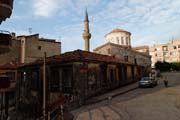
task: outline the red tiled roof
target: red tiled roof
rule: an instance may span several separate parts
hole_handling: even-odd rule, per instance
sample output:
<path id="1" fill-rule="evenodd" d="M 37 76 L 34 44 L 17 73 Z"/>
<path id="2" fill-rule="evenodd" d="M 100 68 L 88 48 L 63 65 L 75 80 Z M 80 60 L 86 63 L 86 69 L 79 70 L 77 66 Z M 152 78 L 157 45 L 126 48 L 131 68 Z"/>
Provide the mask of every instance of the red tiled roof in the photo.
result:
<path id="1" fill-rule="evenodd" d="M 125 30 L 121 29 L 119 29 L 118 28 L 113 30 L 112 31 L 105 35 L 105 36 L 112 33 L 125 32 L 130 34 L 131 36 L 131 33 Z"/>
<path id="2" fill-rule="evenodd" d="M 129 62 L 126 62 L 123 60 L 119 58 L 113 57 L 114 56 L 103 55 L 95 53 L 79 50 L 74 50 L 76 51 L 68 52 L 64 53 L 64 54 L 52 56 L 53 57 L 49 57 L 46 59 L 46 63 L 49 64 L 57 63 L 66 62 L 76 62 L 80 61 L 81 63 L 81 61 L 86 62 L 95 62 L 112 63 L 118 63 L 129 64 L 133 64 Z M 24 65 L 22 66 L 24 66 L 43 64 L 43 60 L 41 59 L 42 60 L 38 60 L 32 63 L 31 63 Z"/>
<path id="3" fill-rule="evenodd" d="M 136 47 L 131 48 L 134 50 L 146 49 L 149 49 L 149 47 L 147 46 L 138 46 Z"/>
<path id="4" fill-rule="evenodd" d="M 8 62 L 10 63 L 0 64 L 0 69 L 16 69 L 17 67 L 17 63 L 12 62 Z"/>

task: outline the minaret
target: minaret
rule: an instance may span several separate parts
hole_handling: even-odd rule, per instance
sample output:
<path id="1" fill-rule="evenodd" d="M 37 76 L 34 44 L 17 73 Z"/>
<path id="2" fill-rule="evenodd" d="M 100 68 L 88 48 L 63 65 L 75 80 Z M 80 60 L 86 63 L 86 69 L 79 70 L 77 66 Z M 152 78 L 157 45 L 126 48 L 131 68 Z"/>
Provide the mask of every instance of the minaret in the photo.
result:
<path id="1" fill-rule="evenodd" d="M 86 51 L 90 51 L 90 46 L 89 41 L 91 37 L 91 35 L 89 31 L 89 21 L 88 17 L 87 8 L 85 14 L 84 27 L 83 38 L 85 41 L 85 49 Z"/>

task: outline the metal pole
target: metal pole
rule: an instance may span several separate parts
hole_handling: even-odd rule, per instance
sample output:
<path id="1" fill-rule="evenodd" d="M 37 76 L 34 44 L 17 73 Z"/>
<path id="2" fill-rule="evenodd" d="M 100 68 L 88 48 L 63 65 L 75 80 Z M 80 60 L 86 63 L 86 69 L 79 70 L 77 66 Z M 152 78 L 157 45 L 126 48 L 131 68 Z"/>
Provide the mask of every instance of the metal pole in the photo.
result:
<path id="1" fill-rule="evenodd" d="M 44 57 L 43 70 L 43 114 L 44 120 L 46 120 L 46 52 L 44 52 Z"/>
<path id="2" fill-rule="evenodd" d="M 0 120 L 1 120 L 3 107 L 3 93 L 1 93 L 1 97 L 0 110 Z"/>
<path id="3" fill-rule="evenodd" d="M 50 112 L 48 112 L 48 120 L 50 120 Z"/>
<path id="4" fill-rule="evenodd" d="M 60 107 L 61 109 L 61 120 L 64 120 L 64 118 L 63 115 L 64 117 L 63 112 L 63 107 L 62 103 Z"/>

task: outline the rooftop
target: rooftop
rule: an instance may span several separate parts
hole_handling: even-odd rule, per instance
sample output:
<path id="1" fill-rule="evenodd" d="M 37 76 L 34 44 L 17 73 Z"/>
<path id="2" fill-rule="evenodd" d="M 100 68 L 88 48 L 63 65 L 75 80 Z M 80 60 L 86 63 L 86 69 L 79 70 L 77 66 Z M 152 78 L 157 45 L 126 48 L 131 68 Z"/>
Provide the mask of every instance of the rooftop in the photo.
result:
<path id="1" fill-rule="evenodd" d="M 13 62 L 8 62 L 10 63 L 0 64 L 0 68 L 1 70 L 4 69 L 16 69 L 17 67 L 17 63 Z"/>
<path id="2" fill-rule="evenodd" d="M 109 42 L 107 43 L 106 43 L 94 49 L 94 51 L 96 51 L 108 45 L 119 47 L 126 48 L 124 49 L 129 50 L 138 54 L 140 54 L 144 56 L 150 57 L 150 56 L 140 52 L 133 50 L 131 47 L 127 46 L 120 45 Z"/>
<path id="3" fill-rule="evenodd" d="M 78 50 L 74 50 L 76 51 L 67 52 L 63 54 L 59 55 L 57 55 L 50 57 L 47 58 L 46 61 L 47 64 L 59 63 L 68 62 L 90 62 L 107 63 L 118 64 L 116 63 L 123 64 L 134 64 L 129 62 L 122 60 L 124 59 L 117 58 L 112 56 L 104 55 L 99 54 L 86 51 Z M 36 61 L 35 62 L 23 65 L 24 66 L 38 65 L 42 65 L 44 60 L 40 59 Z"/>
<path id="4" fill-rule="evenodd" d="M 40 39 L 39 34 L 34 34 L 30 35 L 25 35 L 17 36 L 17 38 L 22 38 L 23 37 L 28 38 L 35 37 L 39 39 L 39 41 L 49 42 L 56 43 L 60 43 L 62 42 L 58 42 L 54 39 L 45 38 L 41 38 Z"/>
<path id="5" fill-rule="evenodd" d="M 145 46 L 147 45 L 143 46 L 139 46 L 131 48 L 134 50 L 146 49 L 149 49 L 149 46 Z"/>
<path id="6" fill-rule="evenodd" d="M 109 34 L 114 33 L 125 32 L 131 35 L 131 33 L 127 31 L 122 29 L 116 28 L 117 29 L 113 29 L 112 31 L 105 35 L 106 36 Z"/>

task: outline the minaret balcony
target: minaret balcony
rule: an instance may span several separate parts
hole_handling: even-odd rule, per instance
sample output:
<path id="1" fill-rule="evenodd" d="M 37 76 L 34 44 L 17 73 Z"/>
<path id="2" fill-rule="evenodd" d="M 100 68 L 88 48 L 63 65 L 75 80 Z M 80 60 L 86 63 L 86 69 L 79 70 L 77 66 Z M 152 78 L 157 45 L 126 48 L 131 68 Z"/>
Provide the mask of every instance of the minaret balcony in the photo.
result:
<path id="1" fill-rule="evenodd" d="M 83 37 L 86 41 L 86 39 L 90 39 L 91 38 L 91 34 L 89 33 L 83 33 Z"/>
<path id="2" fill-rule="evenodd" d="M 12 14 L 13 4 L 13 0 L 0 0 L 0 25 L 1 23 L 1 22 L 6 20 L 6 18 L 10 18 L 11 14 Z"/>
<path id="3" fill-rule="evenodd" d="M 10 33 L 6 31 L 0 31 L 0 54 L 4 53 L 9 51 L 12 44 L 12 38 L 11 33 Z"/>

